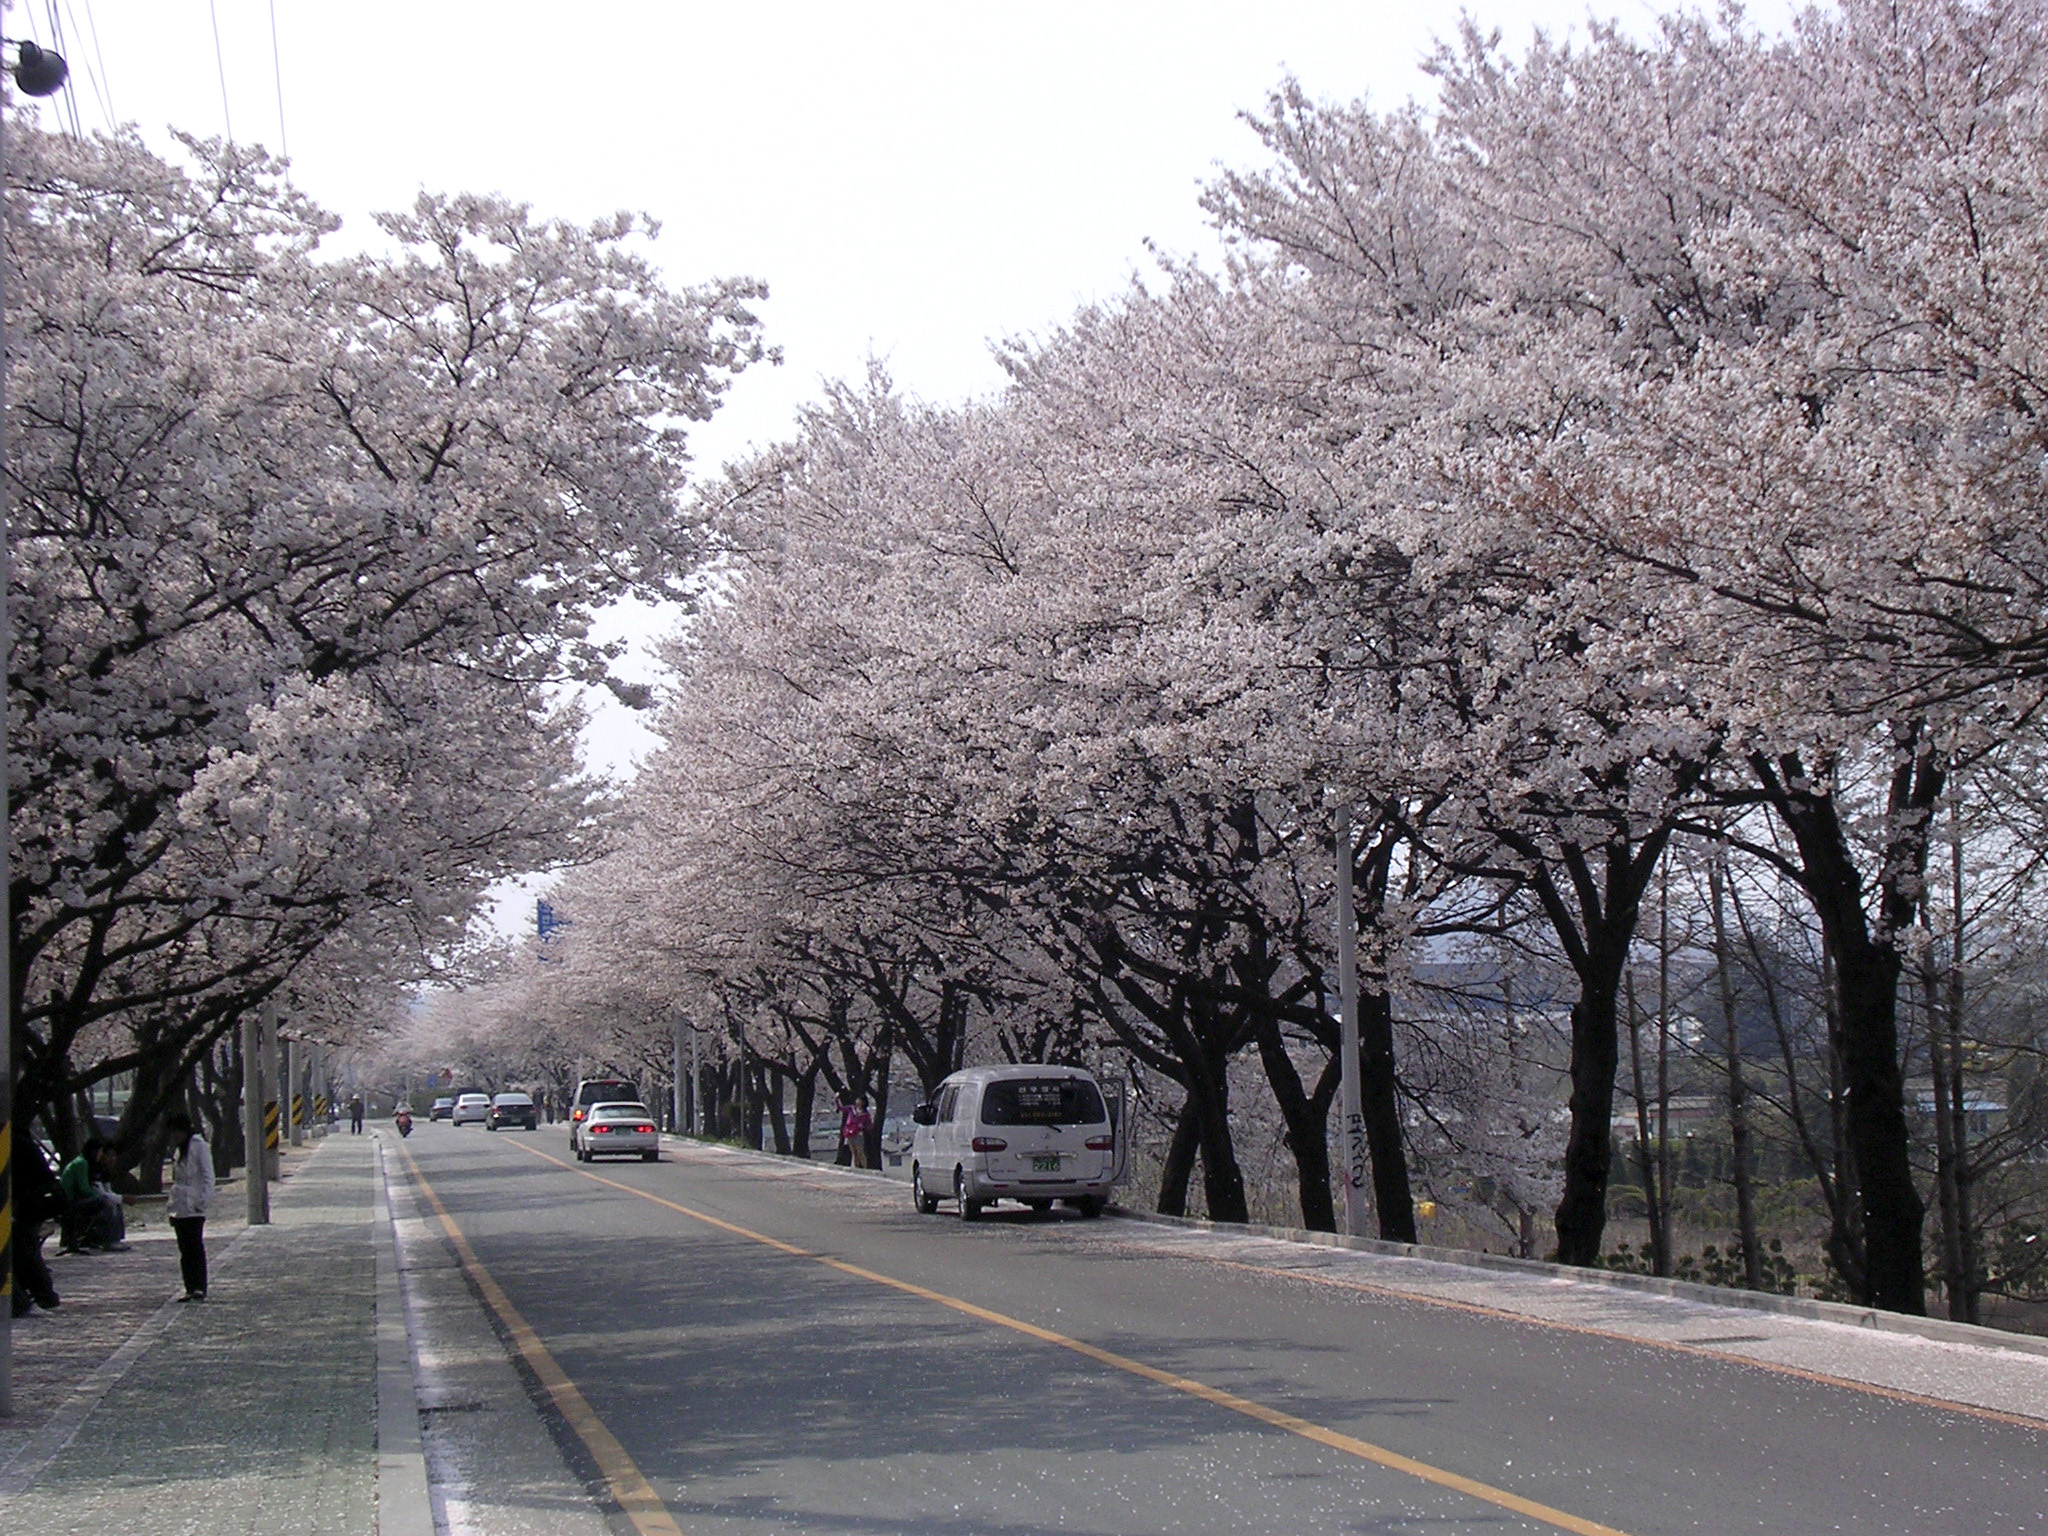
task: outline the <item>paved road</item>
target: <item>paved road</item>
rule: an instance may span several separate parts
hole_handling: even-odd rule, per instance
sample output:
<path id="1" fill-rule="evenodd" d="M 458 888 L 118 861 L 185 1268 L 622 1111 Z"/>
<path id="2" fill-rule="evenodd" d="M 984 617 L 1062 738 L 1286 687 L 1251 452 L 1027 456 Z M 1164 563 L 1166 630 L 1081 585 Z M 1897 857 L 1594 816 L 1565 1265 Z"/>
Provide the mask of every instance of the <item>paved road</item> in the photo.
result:
<path id="1" fill-rule="evenodd" d="M 613 1521 L 648 1532 L 1020 1536 L 1030 1533 L 1512 1533 L 1855 1532 L 1862 1536 L 2048 1532 L 2048 1421 L 2048 1398 L 2015 1414 L 1951 1409 L 1728 1359 L 1212 1258 L 1130 1223 L 993 1214 L 978 1225 L 915 1216 L 898 1187 L 695 1149 L 656 1165 L 574 1165 L 558 1132 L 491 1134 L 432 1125 L 408 1141 L 427 1225 L 479 1291 L 577 1471 L 620 1504 Z M 490 1509 L 490 1474 L 472 1447 L 462 1498 L 470 1529 L 518 1529 L 516 1517 Z M 529 1450 L 506 1475 L 527 1508 L 546 1504 Z"/>

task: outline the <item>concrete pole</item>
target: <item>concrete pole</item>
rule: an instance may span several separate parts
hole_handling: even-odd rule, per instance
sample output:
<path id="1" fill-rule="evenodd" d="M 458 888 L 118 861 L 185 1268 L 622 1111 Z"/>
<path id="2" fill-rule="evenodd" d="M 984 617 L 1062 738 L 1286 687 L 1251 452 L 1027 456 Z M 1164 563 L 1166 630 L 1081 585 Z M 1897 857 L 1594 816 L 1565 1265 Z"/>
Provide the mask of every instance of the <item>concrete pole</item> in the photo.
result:
<path id="1" fill-rule="evenodd" d="M 315 1139 L 324 1139 L 331 1123 L 332 1087 L 329 1078 L 328 1050 L 322 1043 L 315 1042 L 310 1045 L 312 1098 L 309 1110 L 311 1131 Z"/>
<path id="2" fill-rule="evenodd" d="M 264 1102 L 262 1064 L 262 1022 L 259 1014 L 244 1012 L 240 1025 L 240 1033 L 243 1074 L 242 1122 L 246 1157 L 245 1179 L 248 1223 L 252 1226 L 269 1224 L 270 1219 L 268 1182 L 264 1174 L 266 1156 L 264 1150 Z"/>
<path id="3" fill-rule="evenodd" d="M 12 871 L 11 794 L 12 761 L 6 746 L 10 736 L 11 713 L 4 683 L 12 658 L 12 631 L 4 578 L 0 580 L 0 664 L 0 703 L 0 1000 L 7 1017 L 0 1025 L 0 1419 L 13 1413 L 12 1294 L 18 1279 L 12 1268 L 13 1221 L 18 1209 L 13 1197 L 16 1170 L 11 1165 L 14 1142 L 15 1072 L 12 1049 L 12 995 L 11 912 L 7 899 Z M 45 77 L 39 81 L 24 80 L 19 61 L 24 44 L 16 43 L 17 64 L 12 71 L 16 87 L 26 94 L 46 97 L 60 88 L 68 72 L 63 57 L 53 51 L 44 53 Z M 9 571 L 7 505 L 0 500 L 0 579 Z M 0 468 L 5 462 L 4 372 L 0 372 Z M 0 360 L 6 357 L 4 324 L 0 324 Z M 0 141 L 0 165 L 5 165 L 4 141 Z M 0 474 L 0 488 L 7 482 Z"/>
<path id="4" fill-rule="evenodd" d="M 287 1092 L 282 1096 L 286 1109 L 290 1145 L 295 1148 L 303 1146 L 305 1125 L 305 1051 L 302 1043 L 293 1037 L 285 1042 Z"/>
<path id="5" fill-rule="evenodd" d="M 11 714 L 6 689 L 0 685 L 0 984 L 4 984 L 5 1023 L 0 1023 L 0 1419 L 13 1413 L 12 1370 L 12 1289 L 19 1282 L 12 1265 L 12 1227 L 18 1209 L 13 1198 L 15 1171 L 12 1167 L 14 1098 L 14 1064 L 12 1058 L 12 998 L 11 911 L 7 897 L 11 884 L 12 852 L 11 825 L 11 757 L 6 750 Z M 11 616 L 7 607 L 7 582 L 0 579 L 0 661 L 11 662 Z M 0 576 L 9 570 L 7 520 L 8 502 L 0 502 Z M 4 399 L 0 399 L 0 468 L 5 462 Z M 5 357 L 4 325 L 0 325 L 0 359 Z M 0 138 L 0 166 L 5 164 L 4 138 Z M 0 372 L 0 386 L 4 386 L 4 372 Z"/>
<path id="6" fill-rule="evenodd" d="M 672 1098 L 670 1126 L 680 1134 L 687 1125 L 687 1086 L 685 1075 L 684 1023 L 678 1018 L 672 1029 Z"/>
<path id="7" fill-rule="evenodd" d="M 279 1176 L 278 1134 L 279 1130 L 279 1070 L 277 1020 L 274 1002 L 266 1001 L 261 1012 L 261 1041 L 260 1058 L 264 1103 L 263 1173 L 266 1180 L 276 1180 Z"/>
<path id="8" fill-rule="evenodd" d="M 1339 978 L 1341 1075 L 1340 1082 L 1340 1171 L 1344 1181 L 1344 1230 L 1347 1235 L 1368 1236 L 1368 1154 L 1362 1111 L 1360 1041 L 1359 1037 L 1352 825 L 1348 806 L 1337 810 L 1335 839 L 1337 953 Z"/>
<path id="9" fill-rule="evenodd" d="M 688 1102 L 688 1123 L 690 1135 L 702 1135 L 701 1098 L 701 1081 L 698 1057 L 698 1032 L 693 1023 L 690 1028 L 689 1045 L 689 1058 L 690 1076 Z"/>

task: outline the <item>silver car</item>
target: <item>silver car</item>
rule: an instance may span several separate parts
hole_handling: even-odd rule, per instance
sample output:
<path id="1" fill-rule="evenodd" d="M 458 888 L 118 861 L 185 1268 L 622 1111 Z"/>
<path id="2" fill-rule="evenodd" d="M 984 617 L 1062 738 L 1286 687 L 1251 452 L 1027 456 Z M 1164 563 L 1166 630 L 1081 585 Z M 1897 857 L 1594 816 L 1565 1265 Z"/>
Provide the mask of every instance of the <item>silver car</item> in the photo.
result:
<path id="1" fill-rule="evenodd" d="M 458 1096 L 455 1101 L 450 1118 L 452 1125 L 459 1126 L 469 1123 L 488 1123 L 491 1097 L 481 1093 L 467 1093 Z"/>
<path id="2" fill-rule="evenodd" d="M 644 1161 L 657 1162 L 659 1142 L 657 1128 L 648 1107 L 636 1102 L 608 1102 L 592 1105 L 583 1121 L 574 1128 L 576 1155 L 580 1161 L 589 1162 L 600 1156 L 639 1155 Z"/>

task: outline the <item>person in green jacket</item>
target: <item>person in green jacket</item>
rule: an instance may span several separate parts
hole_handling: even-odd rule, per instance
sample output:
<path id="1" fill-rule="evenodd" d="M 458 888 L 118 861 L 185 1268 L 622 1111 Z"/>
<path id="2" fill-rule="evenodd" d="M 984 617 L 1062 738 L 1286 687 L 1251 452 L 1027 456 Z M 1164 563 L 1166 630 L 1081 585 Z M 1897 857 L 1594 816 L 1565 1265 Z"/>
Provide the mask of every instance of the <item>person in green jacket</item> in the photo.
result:
<path id="1" fill-rule="evenodd" d="M 66 1208 L 61 1224 L 64 1240 L 60 1246 L 67 1251 L 126 1251 L 124 1208 L 120 1197 L 102 1180 L 109 1176 L 108 1162 L 112 1148 L 100 1137 L 89 1137 L 80 1153 L 63 1166 L 58 1177 Z"/>

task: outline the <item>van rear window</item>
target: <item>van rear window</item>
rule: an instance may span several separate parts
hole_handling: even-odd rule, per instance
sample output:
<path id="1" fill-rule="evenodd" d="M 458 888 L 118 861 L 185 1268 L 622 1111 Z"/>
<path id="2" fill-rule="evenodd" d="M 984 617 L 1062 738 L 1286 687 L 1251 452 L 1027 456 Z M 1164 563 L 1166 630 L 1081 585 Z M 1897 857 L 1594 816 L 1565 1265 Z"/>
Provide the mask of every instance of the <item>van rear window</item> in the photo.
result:
<path id="1" fill-rule="evenodd" d="M 636 1101 L 639 1097 L 637 1084 L 622 1080 L 590 1080 L 581 1085 L 577 1103 L 583 1105 L 608 1101 Z"/>
<path id="2" fill-rule="evenodd" d="M 1060 1078 L 999 1080 L 988 1084 L 984 1090 L 980 1114 L 981 1122 L 992 1125 L 1066 1125 L 1102 1123 L 1107 1117 L 1102 1099 L 1095 1085 L 1085 1079 Z"/>

